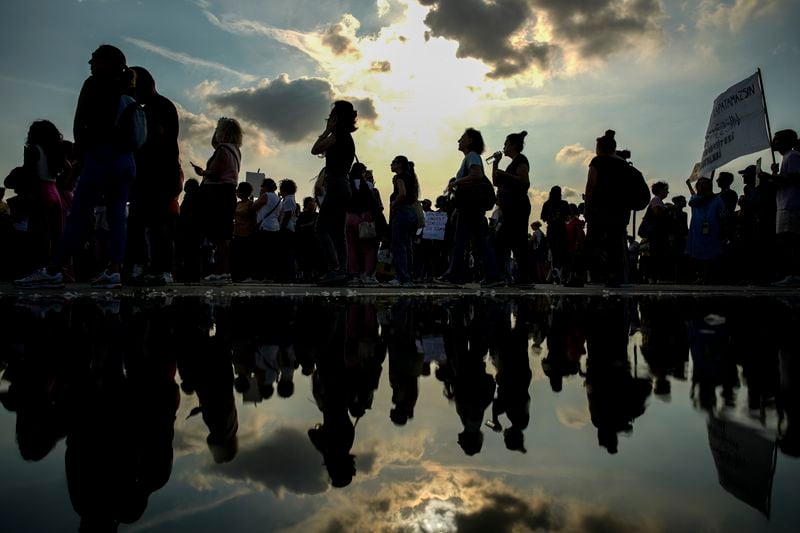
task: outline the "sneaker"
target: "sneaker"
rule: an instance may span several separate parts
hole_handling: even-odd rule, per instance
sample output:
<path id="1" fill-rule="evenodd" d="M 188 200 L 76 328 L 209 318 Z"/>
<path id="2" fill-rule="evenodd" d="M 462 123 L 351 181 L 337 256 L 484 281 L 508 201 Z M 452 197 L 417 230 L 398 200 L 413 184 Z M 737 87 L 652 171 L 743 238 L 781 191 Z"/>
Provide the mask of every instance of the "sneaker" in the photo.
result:
<path id="1" fill-rule="evenodd" d="M 346 285 L 349 287 L 360 287 L 363 283 L 361 278 L 357 277 L 353 277 L 347 281 Z"/>
<path id="2" fill-rule="evenodd" d="M 800 276 L 789 275 L 782 280 L 770 284 L 775 287 L 800 287 Z"/>
<path id="3" fill-rule="evenodd" d="M 389 281 L 388 285 L 392 287 L 402 287 L 404 288 L 413 287 L 413 283 L 409 281 L 405 282 L 400 281 L 400 280 L 396 278 Z"/>
<path id="4" fill-rule="evenodd" d="M 43 268 L 35 271 L 28 276 L 14 281 L 14 284 L 22 288 L 64 288 L 63 274 L 60 272 L 50 275 L 45 268 Z"/>
<path id="5" fill-rule="evenodd" d="M 344 285 L 348 280 L 348 275 L 344 273 L 336 272 L 329 272 L 320 278 L 319 278 L 317 282 L 318 285 L 329 286 Z"/>
<path id="6" fill-rule="evenodd" d="M 501 287 L 505 285 L 505 281 L 502 279 L 498 279 L 496 280 L 486 280 L 482 282 L 481 283 L 481 287 L 484 288 L 494 288 Z"/>
<path id="7" fill-rule="evenodd" d="M 91 281 L 91 285 L 93 288 L 110 289 L 122 288 L 120 272 L 109 272 L 108 270 L 104 270 L 103 272 Z"/>
<path id="8" fill-rule="evenodd" d="M 366 276 L 361 279 L 362 284 L 367 285 L 378 285 L 379 281 L 373 276 Z"/>

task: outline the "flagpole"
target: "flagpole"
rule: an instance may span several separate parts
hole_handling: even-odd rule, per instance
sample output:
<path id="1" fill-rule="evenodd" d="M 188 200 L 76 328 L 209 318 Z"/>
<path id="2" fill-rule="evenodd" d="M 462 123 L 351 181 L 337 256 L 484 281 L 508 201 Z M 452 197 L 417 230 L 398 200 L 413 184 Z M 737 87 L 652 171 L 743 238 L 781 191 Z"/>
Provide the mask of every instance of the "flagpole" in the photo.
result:
<path id="1" fill-rule="evenodd" d="M 762 101 L 766 120 L 766 124 L 768 132 L 768 137 L 771 145 L 772 134 L 767 106 L 765 93 L 763 80 L 761 71 L 760 66 L 757 70 L 758 77 L 762 95 Z M 773 164 L 777 163 L 774 151 L 770 145 L 770 152 L 772 156 Z"/>

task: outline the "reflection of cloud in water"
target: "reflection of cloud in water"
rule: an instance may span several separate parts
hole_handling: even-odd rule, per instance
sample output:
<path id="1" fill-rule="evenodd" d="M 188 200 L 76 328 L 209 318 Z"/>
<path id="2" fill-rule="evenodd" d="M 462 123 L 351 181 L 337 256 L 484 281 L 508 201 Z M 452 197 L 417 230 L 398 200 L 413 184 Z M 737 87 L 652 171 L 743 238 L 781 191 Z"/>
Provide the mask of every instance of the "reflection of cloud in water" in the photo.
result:
<path id="1" fill-rule="evenodd" d="M 537 530 L 566 532 L 637 531 L 649 532 L 658 530 L 650 521 L 641 519 L 636 521 L 612 515 L 606 508 L 573 501 L 558 500 L 541 492 L 533 494 L 520 492 L 501 481 L 481 477 L 473 472 L 431 466 L 409 481 L 396 481 L 375 491 L 337 491 L 329 493 L 328 504 L 316 514 L 291 529 L 295 531 L 477 531 L 503 532 Z"/>
<path id="2" fill-rule="evenodd" d="M 560 406 L 556 408 L 556 417 L 563 426 L 573 429 L 580 429 L 586 426 L 590 422 L 591 418 L 587 406 L 578 407 L 568 406 Z"/>
<path id="3" fill-rule="evenodd" d="M 279 496 L 284 489 L 297 494 L 315 494 L 323 492 L 328 489 L 328 477 L 322 464 L 322 458 L 309 440 L 305 432 L 298 429 L 285 427 L 277 430 L 266 440 L 254 447 L 242 449 L 232 463 L 221 465 L 209 465 L 209 472 L 226 478 L 253 482 L 270 490 Z"/>

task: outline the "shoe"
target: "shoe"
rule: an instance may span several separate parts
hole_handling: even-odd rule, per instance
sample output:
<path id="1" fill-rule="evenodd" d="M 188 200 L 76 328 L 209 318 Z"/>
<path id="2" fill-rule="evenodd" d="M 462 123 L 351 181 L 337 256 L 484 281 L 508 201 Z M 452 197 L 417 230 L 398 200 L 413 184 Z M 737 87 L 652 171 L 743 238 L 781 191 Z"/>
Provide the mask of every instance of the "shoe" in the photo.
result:
<path id="1" fill-rule="evenodd" d="M 148 275 L 144 277 L 144 285 L 153 287 L 157 287 L 169 285 L 173 283 L 173 279 L 172 274 L 168 272 L 166 272 L 156 275 Z"/>
<path id="2" fill-rule="evenodd" d="M 400 280 L 396 278 L 389 281 L 388 285 L 392 287 L 405 288 L 409 288 L 415 286 L 412 284 L 414 283 L 409 281 L 405 282 L 400 281 Z"/>
<path id="3" fill-rule="evenodd" d="M 22 288 L 64 288 L 63 274 L 60 272 L 50 275 L 45 268 L 33 272 L 28 276 L 14 281 L 14 284 Z"/>
<path id="4" fill-rule="evenodd" d="M 203 281 L 209 283 L 221 283 L 230 282 L 231 280 L 230 274 L 211 274 L 203 278 Z"/>
<path id="5" fill-rule="evenodd" d="M 363 282 L 361 278 L 357 277 L 352 277 L 354 278 L 349 279 L 346 284 L 349 287 L 358 287 L 362 286 Z"/>
<path id="6" fill-rule="evenodd" d="M 329 272 L 318 279 L 317 283 L 318 285 L 329 286 L 343 285 L 348 281 L 349 277 L 347 274 L 338 272 Z"/>
<path id="7" fill-rule="evenodd" d="M 379 281 L 373 276 L 363 276 L 365 277 L 361 278 L 361 283 L 364 285 L 378 285 Z"/>
<path id="8" fill-rule="evenodd" d="M 446 285 L 459 285 L 459 282 L 453 278 L 449 275 L 446 274 L 439 277 L 433 279 L 433 283 L 437 284 Z"/>
<path id="9" fill-rule="evenodd" d="M 108 270 L 104 270 L 103 272 L 91 281 L 91 285 L 93 288 L 108 289 L 113 289 L 122 288 L 120 272 L 109 272 Z"/>
<path id="10" fill-rule="evenodd" d="M 495 280 L 485 280 L 481 283 L 481 287 L 484 288 L 494 288 L 501 287 L 505 285 L 505 281 L 502 279 L 499 279 Z"/>
<path id="11" fill-rule="evenodd" d="M 789 275 L 782 280 L 770 284 L 775 287 L 800 287 L 800 276 Z"/>

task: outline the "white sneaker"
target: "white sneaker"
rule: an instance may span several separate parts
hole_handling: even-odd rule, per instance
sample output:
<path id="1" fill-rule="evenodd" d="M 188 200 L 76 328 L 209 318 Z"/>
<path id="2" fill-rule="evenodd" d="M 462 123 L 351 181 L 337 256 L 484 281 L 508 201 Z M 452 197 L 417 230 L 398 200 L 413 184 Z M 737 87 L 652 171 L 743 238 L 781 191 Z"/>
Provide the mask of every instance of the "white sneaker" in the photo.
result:
<path id="1" fill-rule="evenodd" d="M 164 272 L 162 275 L 163 281 L 164 279 L 165 284 L 169 285 L 174 283 L 174 280 L 172 275 L 171 272 Z"/>
<path id="2" fill-rule="evenodd" d="M 64 288 L 63 274 L 60 272 L 50 275 L 45 268 L 33 272 L 28 276 L 14 281 L 14 284 L 22 288 Z"/>
<path id="3" fill-rule="evenodd" d="M 363 276 L 365 277 L 361 278 L 361 282 L 365 285 L 378 285 L 379 281 L 373 276 Z"/>
<path id="4" fill-rule="evenodd" d="M 110 289 L 122 288 L 120 272 L 110 272 L 105 270 L 90 282 L 93 288 Z"/>

